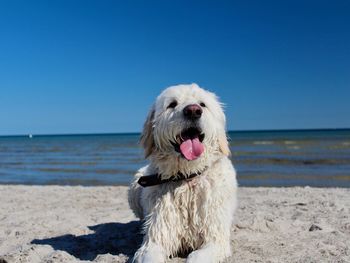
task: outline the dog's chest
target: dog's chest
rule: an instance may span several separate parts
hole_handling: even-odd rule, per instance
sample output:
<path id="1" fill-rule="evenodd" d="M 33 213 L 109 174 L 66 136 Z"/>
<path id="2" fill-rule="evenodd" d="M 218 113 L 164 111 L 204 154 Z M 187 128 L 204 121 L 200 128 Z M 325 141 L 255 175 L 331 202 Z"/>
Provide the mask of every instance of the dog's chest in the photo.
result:
<path id="1" fill-rule="evenodd" d="M 195 178 L 189 181 L 185 181 L 178 187 L 174 190 L 173 195 L 173 201 L 174 209 L 178 211 L 181 215 L 180 217 L 182 220 L 184 225 L 189 225 L 194 227 L 196 225 L 194 222 L 198 223 L 198 220 L 203 221 L 204 214 L 209 201 L 208 196 L 209 191 L 210 193 L 211 187 L 210 183 L 205 176 L 199 178 Z"/>

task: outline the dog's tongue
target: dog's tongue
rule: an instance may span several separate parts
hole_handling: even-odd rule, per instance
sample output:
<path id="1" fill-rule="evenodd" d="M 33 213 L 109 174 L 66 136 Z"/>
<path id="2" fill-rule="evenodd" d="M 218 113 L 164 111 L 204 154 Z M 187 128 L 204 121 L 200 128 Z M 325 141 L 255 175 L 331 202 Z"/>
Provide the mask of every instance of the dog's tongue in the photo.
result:
<path id="1" fill-rule="evenodd" d="M 180 150 L 184 157 L 188 160 L 194 160 L 198 158 L 203 152 L 204 151 L 204 147 L 202 143 L 200 142 L 198 138 L 193 138 L 195 139 L 188 139 L 181 143 L 180 148 Z"/>

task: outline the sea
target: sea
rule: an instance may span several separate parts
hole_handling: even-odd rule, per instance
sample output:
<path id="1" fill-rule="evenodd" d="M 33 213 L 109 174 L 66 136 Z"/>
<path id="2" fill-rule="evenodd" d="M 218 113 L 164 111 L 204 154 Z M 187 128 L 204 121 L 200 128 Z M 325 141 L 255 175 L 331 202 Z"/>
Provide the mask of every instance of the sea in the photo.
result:
<path id="1" fill-rule="evenodd" d="M 128 185 L 132 179 L 134 172 L 148 163 L 143 156 L 143 151 L 139 144 L 140 134 L 86 134 L 82 135 L 60 135 L 0 136 L 0 184 L 53 185 L 82 185 L 86 186 L 107 185 Z M 229 132 L 230 146 L 232 152 L 231 159 L 237 171 L 239 185 L 255 187 L 264 186 L 284 187 L 299 186 L 328 187 L 350 187 L 350 129 L 336 129 L 334 130 L 293 130 L 271 131 L 237 131 Z"/>

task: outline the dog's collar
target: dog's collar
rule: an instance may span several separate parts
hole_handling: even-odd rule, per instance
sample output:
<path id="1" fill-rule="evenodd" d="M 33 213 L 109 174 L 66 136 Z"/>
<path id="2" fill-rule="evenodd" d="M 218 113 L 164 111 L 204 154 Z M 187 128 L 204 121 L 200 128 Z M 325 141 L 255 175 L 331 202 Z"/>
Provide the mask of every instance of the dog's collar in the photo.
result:
<path id="1" fill-rule="evenodd" d="M 194 173 L 187 175 L 185 175 L 179 172 L 176 176 L 173 176 L 169 178 L 165 179 L 161 179 L 161 174 L 157 174 L 159 173 L 149 175 L 141 176 L 138 181 L 138 185 L 139 184 L 143 187 L 147 187 L 151 186 L 158 185 L 170 182 L 176 182 L 184 180 L 189 180 L 193 178 L 202 174 L 206 169 L 205 167 L 204 170 L 200 172 Z"/>

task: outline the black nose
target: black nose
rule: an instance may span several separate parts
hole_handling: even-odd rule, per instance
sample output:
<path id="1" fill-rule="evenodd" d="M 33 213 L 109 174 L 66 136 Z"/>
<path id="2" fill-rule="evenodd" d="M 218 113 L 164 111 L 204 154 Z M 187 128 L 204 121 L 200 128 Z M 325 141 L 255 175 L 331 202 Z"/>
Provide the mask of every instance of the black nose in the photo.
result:
<path id="1" fill-rule="evenodd" d="M 199 105 L 195 104 L 190 104 L 192 105 L 188 105 L 183 109 L 183 113 L 185 117 L 186 118 L 192 120 L 196 120 L 200 118 L 202 114 L 202 109 Z"/>

